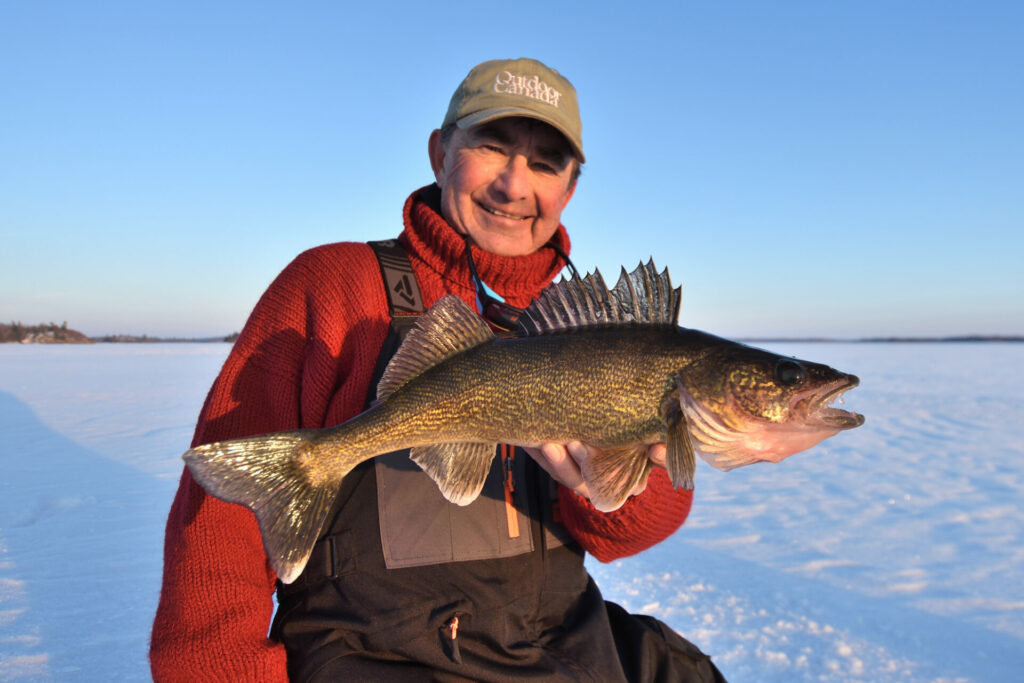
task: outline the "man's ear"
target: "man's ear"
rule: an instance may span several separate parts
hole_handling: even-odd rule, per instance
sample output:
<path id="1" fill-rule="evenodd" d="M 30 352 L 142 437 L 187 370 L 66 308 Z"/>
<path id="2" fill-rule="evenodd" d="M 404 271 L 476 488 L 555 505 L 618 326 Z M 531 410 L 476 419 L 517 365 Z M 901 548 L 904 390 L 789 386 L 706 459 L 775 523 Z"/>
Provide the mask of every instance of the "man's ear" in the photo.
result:
<path id="1" fill-rule="evenodd" d="M 564 198 L 562 205 L 563 211 L 567 205 L 572 197 L 575 191 L 577 184 L 578 180 L 573 180 L 570 185 Z"/>
<path id="2" fill-rule="evenodd" d="M 430 135 L 428 141 L 428 153 L 437 184 L 441 187 L 442 183 L 445 155 L 445 149 L 441 139 L 441 134 L 440 130 L 436 129 Z"/>

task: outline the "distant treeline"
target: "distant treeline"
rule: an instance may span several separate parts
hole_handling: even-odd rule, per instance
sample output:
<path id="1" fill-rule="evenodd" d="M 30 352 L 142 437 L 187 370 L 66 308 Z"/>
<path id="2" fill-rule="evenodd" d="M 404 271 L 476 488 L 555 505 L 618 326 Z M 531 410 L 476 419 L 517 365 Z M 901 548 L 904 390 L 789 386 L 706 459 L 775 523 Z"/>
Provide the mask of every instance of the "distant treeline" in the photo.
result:
<path id="1" fill-rule="evenodd" d="M 132 335 L 122 334 L 106 335 L 92 338 L 93 341 L 104 343 L 205 343 L 226 342 L 233 343 L 239 336 L 239 332 L 234 332 L 226 336 L 222 337 L 188 338 L 176 337 L 165 338 L 159 337 L 151 337 L 147 335 Z"/>
<path id="2" fill-rule="evenodd" d="M 69 329 L 66 321 L 59 325 L 52 323 L 43 323 L 36 325 L 25 325 L 20 322 L 0 323 L 0 343 L 140 343 L 199 342 L 203 343 L 216 342 L 224 342 L 233 343 L 239 335 L 238 331 L 222 337 L 192 338 L 169 338 L 151 337 L 147 335 L 129 335 L 123 334 L 107 335 L 91 338 L 76 330 Z"/>
<path id="3" fill-rule="evenodd" d="M 0 342 L 5 343 L 92 343 L 88 337 L 77 330 L 69 329 L 66 321 L 59 326 L 55 323 L 42 323 L 35 325 L 25 325 L 20 322 L 12 322 L 8 324 L 0 323 Z"/>

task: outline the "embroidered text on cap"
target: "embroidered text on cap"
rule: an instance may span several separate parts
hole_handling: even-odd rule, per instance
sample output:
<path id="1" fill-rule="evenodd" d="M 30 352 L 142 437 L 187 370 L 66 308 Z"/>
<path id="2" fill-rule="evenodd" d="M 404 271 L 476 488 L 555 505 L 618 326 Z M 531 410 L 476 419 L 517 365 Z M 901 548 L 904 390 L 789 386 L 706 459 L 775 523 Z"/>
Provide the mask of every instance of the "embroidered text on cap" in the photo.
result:
<path id="1" fill-rule="evenodd" d="M 561 95 L 559 91 L 547 84 L 535 75 L 531 77 L 520 74 L 513 74 L 506 70 L 498 73 L 495 79 L 494 90 L 499 93 L 525 96 L 548 104 L 557 108 L 559 99 Z"/>

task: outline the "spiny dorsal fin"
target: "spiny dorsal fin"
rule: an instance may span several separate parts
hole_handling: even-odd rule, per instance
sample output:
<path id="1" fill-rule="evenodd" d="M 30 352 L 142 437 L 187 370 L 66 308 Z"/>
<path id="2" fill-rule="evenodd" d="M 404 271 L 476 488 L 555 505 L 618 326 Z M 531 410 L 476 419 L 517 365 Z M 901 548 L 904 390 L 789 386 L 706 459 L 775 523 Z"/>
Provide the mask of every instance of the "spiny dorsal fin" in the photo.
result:
<path id="1" fill-rule="evenodd" d="M 437 301 L 415 324 L 387 366 L 378 385 L 377 398 L 381 400 L 429 368 L 463 351 L 483 343 L 493 338 L 493 333 L 485 321 L 481 318 L 463 301 L 455 295 L 446 295 Z"/>
<path id="2" fill-rule="evenodd" d="M 520 319 L 518 333 L 522 336 L 533 336 L 589 327 L 623 324 L 666 325 L 677 325 L 681 294 L 679 287 L 673 290 L 667 269 L 658 273 L 651 259 L 646 265 L 641 264 L 630 274 L 623 269 L 617 284 L 609 291 L 598 270 L 582 278 L 563 279 L 551 285 L 526 310 Z"/>

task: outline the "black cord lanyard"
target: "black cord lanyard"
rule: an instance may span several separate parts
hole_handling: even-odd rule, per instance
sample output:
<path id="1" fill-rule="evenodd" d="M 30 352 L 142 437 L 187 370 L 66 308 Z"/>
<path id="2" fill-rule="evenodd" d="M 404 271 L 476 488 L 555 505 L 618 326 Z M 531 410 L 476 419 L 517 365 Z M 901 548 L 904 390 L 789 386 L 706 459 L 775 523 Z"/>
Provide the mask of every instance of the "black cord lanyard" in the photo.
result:
<path id="1" fill-rule="evenodd" d="M 482 317 L 495 328 L 501 331 L 510 333 L 515 330 L 519 316 L 523 313 L 523 309 L 512 306 L 491 296 L 482 280 L 478 275 L 472 255 L 470 238 L 468 234 L 463 236 L 465 242 L 467 259 L 476 294 L 478 309 Z M 551 248 L 565 263 L 574 278 L 579 278 L 578 272 L 566 253 L 554 242 L 549 241 L 543 247 Z"/>

